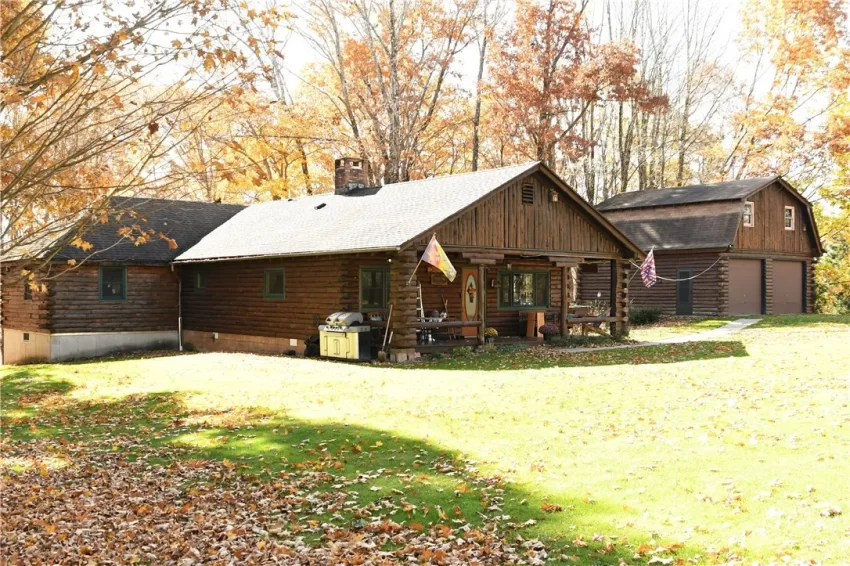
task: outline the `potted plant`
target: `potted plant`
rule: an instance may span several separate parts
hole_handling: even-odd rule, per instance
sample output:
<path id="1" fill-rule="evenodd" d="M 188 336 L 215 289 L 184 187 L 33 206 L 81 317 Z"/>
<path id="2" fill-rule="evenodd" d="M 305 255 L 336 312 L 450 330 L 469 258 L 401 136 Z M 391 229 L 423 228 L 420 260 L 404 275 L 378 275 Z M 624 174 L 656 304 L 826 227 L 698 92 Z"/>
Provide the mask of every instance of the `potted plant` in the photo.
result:
<path id="1" fill-rule="evenodd" d="M 538 329 L 539 333 L 544 336 L 544 340 L 548 341 L 559 336 L 560 334 L 560 330 L 557 325 L 551 323 L 547 323 L 542 326 Z"/>
<path id="2" fill-rule="evenodd" d="M 484 332 L 485 341 L 488 343 L 493 343 L 498 335 L 498 331 L 495 328 L 487 327 Z"/>

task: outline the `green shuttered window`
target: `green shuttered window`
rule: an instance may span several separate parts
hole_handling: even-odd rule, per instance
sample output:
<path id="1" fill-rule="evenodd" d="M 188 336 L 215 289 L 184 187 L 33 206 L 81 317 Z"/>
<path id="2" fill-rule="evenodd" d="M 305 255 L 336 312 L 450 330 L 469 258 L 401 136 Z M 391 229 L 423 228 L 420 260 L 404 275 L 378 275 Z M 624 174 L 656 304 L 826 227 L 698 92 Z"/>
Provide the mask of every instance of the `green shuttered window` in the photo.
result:
<path id="1" fill-rule="evenodd" d="M 389 297 L 389 269 L 385 267 L 362 267 L 360 271 L 360 311 L 364 312 L 372 310 L 382 310 L 387 308 Z"/>
<path id="2" fill-rule="evenodd" d="M 549 306 L 550 274 L 546 272 L 528 272 L 502 271 L 499 275 L 499 308 L 516 310 L 525 309 L 545 308 Z"/>
<path id="3" fill-rule="evenodd" d="M 264 273 L 264 298 L 268 299 L 281 300 L 285 299 L 285 273 L 283 268 L 276 268 L 274 269 L 266 269 Z"/>
<path id="4" fill-rule="evenodd" d="M 122 301 L 127 299 L 127 275 L 126 266 L 100 266 L 99 271 L 99 299 L 105 301 Z"/>

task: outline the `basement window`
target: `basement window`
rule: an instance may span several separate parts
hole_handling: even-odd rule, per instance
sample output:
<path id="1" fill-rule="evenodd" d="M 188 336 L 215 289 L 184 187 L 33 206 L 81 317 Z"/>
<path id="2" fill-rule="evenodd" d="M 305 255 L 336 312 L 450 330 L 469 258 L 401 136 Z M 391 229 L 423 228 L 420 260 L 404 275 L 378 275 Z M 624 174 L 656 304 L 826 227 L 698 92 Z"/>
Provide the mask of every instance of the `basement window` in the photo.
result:
<path id="1" fill-rule="evenodd" d="M 521 200 L 522 204 L 530 205 L 534 203 L 534 185 L 523 185 L 521 189 Z"/>
<path id="2" fill-rule="evenodd" d="M 502 271 L 499 275 L 499 309 L 516 310 L 544 308 L 549 307 L 550 283 L 550 274 L 546 272 L 528 272 Z"/>
<path id="3" fill-rule="evenodd" d="M 266 269 L 264 273 L 264 298 L 267 299 L 281 300 L 285 299 L 285 271 L 281 268 L 275 268 L 273 269 Z"/>
<path id="4" fill-rule="evenodd" d="M 793 231 L 795 228 L 795 208 L 792 206 L 786 206 L 784 209 L 784 229 L 787 231 Z"/>
<path id="5" fill-rule="evenodd" d="M 23 342 L 29 342 L 30 340 L 30 333 L 28 332 L 24 332 L 23 335 Z"/>
<path id="6" fill-rule="evenodd" d="M 103 301 L 124 301 L 127 297 L 127 275 L 126 266 L 100 266 L 99 273 L 99 298 Z"/>
<path id="7" fill-rule="evenodd" d="M 748 201 L 744 203 L 743 224 L 744 227 L 754 227 L 754 203 Z"/>

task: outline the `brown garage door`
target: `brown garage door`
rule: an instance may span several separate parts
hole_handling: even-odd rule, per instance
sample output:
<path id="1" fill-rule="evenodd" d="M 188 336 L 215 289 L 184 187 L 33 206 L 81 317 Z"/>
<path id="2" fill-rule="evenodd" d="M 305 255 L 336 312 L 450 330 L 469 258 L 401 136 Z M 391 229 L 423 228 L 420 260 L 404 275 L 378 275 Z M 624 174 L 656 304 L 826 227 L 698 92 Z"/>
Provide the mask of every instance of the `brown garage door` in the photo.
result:
<path id="1" fill-rule="evenodd" d="M 777 314 L 798 314 L 803 312 L 803 262 L 795 261 L 773 261 L 773 312 Z"/>
<path id="2" fill-rule="evenodd" d="M 729 266 L 729 314 L 761 314 L 762 310 L 762 260 L 756 260 L 730 259 Z"/>

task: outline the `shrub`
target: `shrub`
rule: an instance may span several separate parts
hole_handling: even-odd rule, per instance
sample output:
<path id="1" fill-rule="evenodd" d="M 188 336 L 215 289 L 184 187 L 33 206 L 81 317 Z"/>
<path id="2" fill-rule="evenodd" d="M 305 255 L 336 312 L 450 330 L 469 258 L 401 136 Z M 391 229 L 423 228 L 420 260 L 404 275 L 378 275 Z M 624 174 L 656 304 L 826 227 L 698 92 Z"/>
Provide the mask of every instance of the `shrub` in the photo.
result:
<path id="1" fill-rule="evenodd" d="M 466 357 L 471 356 L 474 352 L 473 348 L 469 346 L 461 346 L 463 347 L 454 348 L 451 352 L 452 356 L 457 357 Z"/>
<path id="2" fill-rule="evenodd" d="M 442 353 L 434 352 L 436 353 L 432 353 L 428 354 L 428 359 L 431 361 L 438 361 L 443 359 L 444 357 Z"/>
<path id="3" fill-rule="evenodd" d="M 539 332 L 548 338 L 553 337 L 560 334 L 560 330 L 557 325 L 551 323 L 547 323 L 539 328 Z"/>
<path id="4" fill-rule="evenodd" d="M 661 314 L 661 310 L 656 308 L 635 308 L 630 311 L 629 317 L 630 323 L 638 326 L 656 323 L 660 320 Z"/>

